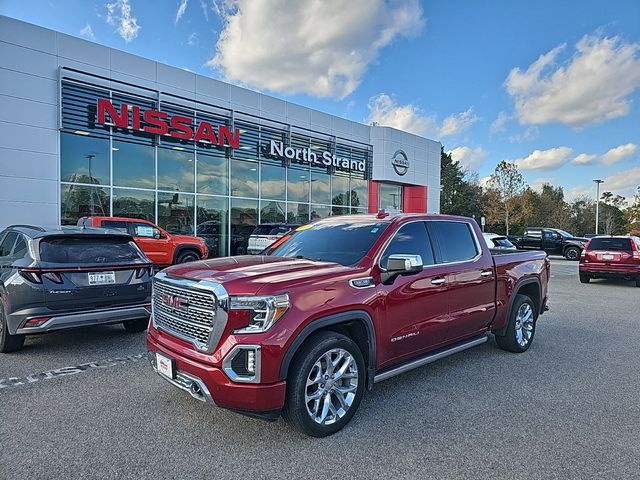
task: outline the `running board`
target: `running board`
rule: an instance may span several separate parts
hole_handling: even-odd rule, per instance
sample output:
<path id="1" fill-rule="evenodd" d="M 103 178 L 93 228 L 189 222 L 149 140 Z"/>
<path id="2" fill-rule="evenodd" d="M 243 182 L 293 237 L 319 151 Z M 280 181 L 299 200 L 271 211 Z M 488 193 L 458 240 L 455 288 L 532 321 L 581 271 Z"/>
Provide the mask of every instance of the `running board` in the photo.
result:
<path id="1" fill-rule="evenodd" d="M 387 371 L 382 372 L 374 377 L 374 384 L 395 376 L 436 361 L 446 357 L 487 342 L 489 337 L 486 334 L 454 345 L 443 350 L 440 350 L 417 359 L 393 368 Z"/>

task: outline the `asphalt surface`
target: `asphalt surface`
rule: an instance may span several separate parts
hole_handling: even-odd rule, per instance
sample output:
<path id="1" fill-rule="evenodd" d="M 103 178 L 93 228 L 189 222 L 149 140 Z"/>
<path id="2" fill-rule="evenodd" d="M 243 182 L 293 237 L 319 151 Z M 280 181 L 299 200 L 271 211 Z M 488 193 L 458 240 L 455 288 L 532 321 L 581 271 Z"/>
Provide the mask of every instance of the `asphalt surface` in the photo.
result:
<path id="1" fill-rule="evenodd" d="M 127 334 L 121 326 L 89 328 L 28 338 L 24 350 L 16 354 L 0 355 L 0 479 L 43 478 L 317 478 L 604 479 L 640 479 L 640 291 L 627 282 L 596 281 L 584 286 L 577 281 L 577 264 L 554 259 L 550 311 L 540 318 L 534 343 L 527 353 L 519 355 L 500 351 L 493 341 L 379 384 L 366 395 L 353 421 L 339 433 L 323 440 L 306 437 L 289 428 L 283 421 L 268 423 L 204 405 L 155 376 L 145 357 L 144 334 Z"/>

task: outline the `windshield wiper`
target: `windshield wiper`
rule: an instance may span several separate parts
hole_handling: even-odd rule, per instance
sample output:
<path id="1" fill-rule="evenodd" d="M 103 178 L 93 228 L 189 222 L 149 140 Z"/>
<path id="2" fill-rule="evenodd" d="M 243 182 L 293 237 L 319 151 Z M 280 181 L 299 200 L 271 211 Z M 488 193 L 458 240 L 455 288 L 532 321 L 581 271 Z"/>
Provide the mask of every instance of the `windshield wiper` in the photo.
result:
<path id="1" fill-rule="evenodd" d="M 313 261 L 322 262 L 323 260 L 319 258 L 308 257 L 306 256 L 301 255 L 297 255 L 293 258 L 299 259 L 303 259 Z"/>

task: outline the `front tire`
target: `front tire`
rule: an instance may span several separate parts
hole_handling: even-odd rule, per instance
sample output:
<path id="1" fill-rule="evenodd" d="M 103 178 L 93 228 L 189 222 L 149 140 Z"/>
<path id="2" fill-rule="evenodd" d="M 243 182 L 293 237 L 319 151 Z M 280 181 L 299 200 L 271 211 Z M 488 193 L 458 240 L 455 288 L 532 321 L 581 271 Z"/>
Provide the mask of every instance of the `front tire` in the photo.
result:
<path id="1" fill-rule="evenodd" d="M 590 277 L 586 274 L 580 273 L 579 276 L 580 282 L 584 284 L 588 284 L 590 281 Z"/>
<path id="2" fill-rule="evenodd" d="M 579 248 L 575 247 L 570 247 L 565 250 L 564 255 L 567 260 L 574 261 L 579 260 L 581 252 Z"/>
<path id="3" fill-rule="evenodd" d="M 307 340 L 295 357 L 288 375 L 286 400 L 282 415 L 285 420 L 295 428 L 312 437 L 324 437 L 335 433 L 343 428 L 351 419 L 358 408 L 365 390 L 366 370 L 363 355 L 354 341 L 343 335 L 328 330 L 316 334 Z"/>
<path id="4" fill-rule="evenodd" d="M 145 331 L 147 329 L 149 320 L 144 318 L 140 319 L 125 321 L 122 323 L 126 331 L 130 333 L 137 333 Z"/>
<path id="5" fill-rule="evenodd" d="M 200 260 L 200 257 L 197 252 L 190 250 L 189 250 L 179 254 L 178 258 L 176 263 L 180 264 Z"/>
<path id="6" fill-rule="evenodd" d="M 535 306 L 531 298 L 525 295 L 517 294 L 509 315 L 509 322 L 505 334 L 502 336 L 496 335 L 495 339 L 498 346 L 504 350 L 517 353 L 524 353 L 530 346 L 534 338 L 537 316 Z"/>
<path id="7" fill-rule="evenodd" d="M 8 329 L 8 325 L 2 302 L 0 302 L 0 353 L 8 353 L 18 351 L 23 347 L 25 339 L 25 335 L 11 335 Z"/>

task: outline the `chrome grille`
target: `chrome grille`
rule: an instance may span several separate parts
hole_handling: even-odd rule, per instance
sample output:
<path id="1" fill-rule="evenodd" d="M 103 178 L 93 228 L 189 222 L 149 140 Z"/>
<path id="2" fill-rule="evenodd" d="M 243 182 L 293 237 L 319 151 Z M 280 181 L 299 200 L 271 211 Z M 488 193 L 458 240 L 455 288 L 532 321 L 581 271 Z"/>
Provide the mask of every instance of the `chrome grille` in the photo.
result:
<path id="1" fill-rule="evenodd" d="M 215 327 L 217 303 L 213 292 L 200 289 L 179 286 L 165 281 L 161 281 L 155 278 L 153 288 L 153 314 L 154 326 L 193 343 L 199 350 L 207 350 L 210 344 L 210 336 Z M 165 295 L 174 298 L 180 299 L 181 305 L 173 306 L 161 301 Z"/>

